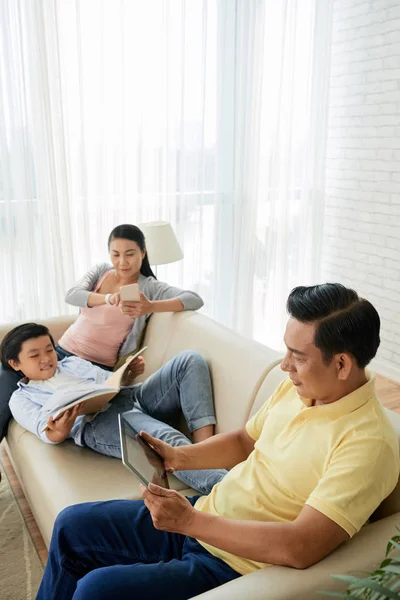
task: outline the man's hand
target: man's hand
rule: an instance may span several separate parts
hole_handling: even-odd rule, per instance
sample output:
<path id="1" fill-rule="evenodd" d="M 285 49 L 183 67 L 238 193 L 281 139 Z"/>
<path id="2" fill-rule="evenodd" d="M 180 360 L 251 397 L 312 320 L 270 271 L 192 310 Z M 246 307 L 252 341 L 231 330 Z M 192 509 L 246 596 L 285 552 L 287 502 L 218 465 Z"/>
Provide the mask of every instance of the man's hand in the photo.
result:
<path id="1" fill-rule="evenodd" d="M 83 413 L 82 412 L 84 403 L 80 403 L 65 411 L 61 417 L 54 421 L 52 417 L 50 416 L 47 422 L 46 436 L 51 441 L 57 443 L 64 441 L 68 436 L 74 424 L 76 417 Z"/>
<path id="2" fill-rule="evenodd" d="M 145 361 L 143 357 L 139 356 L 130 363 L 125 372 L 122 378 L 121 383 L 122 386 L 127 386 L 132 385 L 135 378 L 143 373 L 145 369 Z"/>
<path id="3" fill-rule="evenodd" d="M 141 493 L 145 504 L 151 515 L 154 527 L 159 530 L 182 534 L 186 535 L 190 535 L 191 525 L 195 517 L 195 510 L 186 498 L 176 491 L 162 488 L 150 482 L 148 488 L 140 484 Z"/>
<path id="4" fill-rule="evenodd" d="M 140 436 L 153 447 L 156 452 L 163 458 L 165 466 L 167 472 L 171 473 L 182 468 L 181 460 L 181 456 L 184 446 L 178 447 L 174 447 L 165 442 L 154 437 L 144 431 L 140 431 Z"/>
<path id="5" fill-rule="evenodd" d="M 140 291 L 140 300 L 132 302 L 124 301 L 119 302 L 119 308 L 124 315 L 129 316 L 133 318 L 137 318 L 144 315 L 149 314 L 153 312 L 153 303 Z"/>

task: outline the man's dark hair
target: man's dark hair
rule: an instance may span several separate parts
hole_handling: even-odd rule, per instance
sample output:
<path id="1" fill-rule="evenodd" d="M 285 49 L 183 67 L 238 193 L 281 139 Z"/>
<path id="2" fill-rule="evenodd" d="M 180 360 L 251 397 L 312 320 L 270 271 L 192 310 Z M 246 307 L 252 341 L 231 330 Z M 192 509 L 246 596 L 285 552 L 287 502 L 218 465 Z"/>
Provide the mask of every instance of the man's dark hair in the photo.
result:
<path id="1" fill-rule="evenodd" d="M 375 355 L 380 344 L 380 320 L 378 312 L 370 302 L 358 296 L 356 292 L 338 283 L 326 283 L 308 287 L 300 286 L 293 289 L 287 300 L 287 310 L 290 315 L 297 320 L 304 323 L 316 323 L 314 343 L 321 351 L 324 361 L 329 365 L 334 354 L 345 352 L 353 355 L 359 368 L 365 368 Z"/>
<path id="2" fill-rule="evenodd" d="M 13 370 L 9 364 L 9 360 L 17 361 L 22 348 L 22 345 L 25 341 L 43 336 L 49 336 L 54 348 L 55 346 L 54 340 L 48 328 L 43 325 L 32 323 L 26 323 L 16 327 L 7 333 L 0 346 L 0 360 L 4 369 Z"/>

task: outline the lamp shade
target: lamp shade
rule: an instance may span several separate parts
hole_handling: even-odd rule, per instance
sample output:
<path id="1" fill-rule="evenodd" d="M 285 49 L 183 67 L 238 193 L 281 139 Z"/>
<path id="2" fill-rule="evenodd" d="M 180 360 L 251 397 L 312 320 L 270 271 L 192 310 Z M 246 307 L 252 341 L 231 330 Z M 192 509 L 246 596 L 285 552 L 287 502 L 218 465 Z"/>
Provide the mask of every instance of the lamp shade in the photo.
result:
<path id="1" fill-rule="evenodd" d="M 151 265 L 161 265 L 175 262 L 183 258 L 183 253 L 173 230 L 169 222 L 163 221 L 156 221 L 138 224 L 145 237 L 149 261 Z"/>

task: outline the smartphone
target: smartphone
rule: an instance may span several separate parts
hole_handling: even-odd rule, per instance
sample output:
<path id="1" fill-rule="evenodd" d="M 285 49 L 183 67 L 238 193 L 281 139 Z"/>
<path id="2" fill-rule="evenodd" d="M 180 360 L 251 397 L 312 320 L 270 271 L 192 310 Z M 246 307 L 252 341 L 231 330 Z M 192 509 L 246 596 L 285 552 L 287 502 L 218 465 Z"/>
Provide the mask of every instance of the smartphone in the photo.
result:
<path id="1" fill-rule="evenodd" d="M 123 301 L 133 302 L 136 301 L 140 301 L 139 285 L 136 283 L 132 284 L 123 286 L 120 287 L 120 299 Z"/>

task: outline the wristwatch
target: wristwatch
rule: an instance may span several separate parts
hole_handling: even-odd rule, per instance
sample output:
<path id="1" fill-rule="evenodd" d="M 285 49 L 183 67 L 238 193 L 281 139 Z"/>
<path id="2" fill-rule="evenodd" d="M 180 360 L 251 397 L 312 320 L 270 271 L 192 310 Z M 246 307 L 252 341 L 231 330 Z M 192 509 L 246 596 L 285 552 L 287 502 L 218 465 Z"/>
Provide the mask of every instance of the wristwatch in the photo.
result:
<path id="1" fill-rule="evenodd" d="M 107 295 L 106 293 L 105 299 L 105 303 L 111 305 L 110 298 L 113 295 L 109 293 Z"/>

